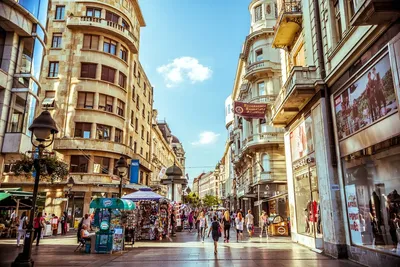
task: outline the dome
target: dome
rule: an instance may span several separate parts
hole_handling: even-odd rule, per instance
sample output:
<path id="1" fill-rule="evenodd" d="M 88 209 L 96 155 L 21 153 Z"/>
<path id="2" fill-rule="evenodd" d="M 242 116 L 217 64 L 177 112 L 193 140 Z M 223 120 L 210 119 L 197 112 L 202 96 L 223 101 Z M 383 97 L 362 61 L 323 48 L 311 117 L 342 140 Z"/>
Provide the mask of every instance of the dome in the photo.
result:
<path id="1" fill-rule="evenodd" d="M 175 136 L 173 134 L 172 136 L 172 143 L 180 143 L 179 139 Z"/>
<path id="2" fill-rule="evenodd" d="M 170 167 L 167 169 L 165 174 L 168 176 L 176 176 L 180 177 L 183 176 L 183 172 L 182 171 L 179 167 L 174 164 L 174 165 Z"/>

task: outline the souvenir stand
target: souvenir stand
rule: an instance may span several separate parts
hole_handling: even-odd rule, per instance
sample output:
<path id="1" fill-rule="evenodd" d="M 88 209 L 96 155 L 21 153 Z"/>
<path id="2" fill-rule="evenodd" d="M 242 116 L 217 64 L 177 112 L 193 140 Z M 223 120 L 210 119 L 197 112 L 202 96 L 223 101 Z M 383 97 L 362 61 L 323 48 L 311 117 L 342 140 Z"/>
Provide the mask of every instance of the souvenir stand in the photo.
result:
<path id="1" fill-rule="evenodd" d="M 90 203 L 90 208 L 95 209 L 94 226 L 100 230 L 96 232 L 95 251 L 98 253 L 110 253 L 124 250 L 124 227 L 127 223 L 128 217 L 122 212 L 127 211 L 131 211 L 135 209 L 135 204 L 130 200 L 115 198 L 97 198 Z"/>
<path id="2" fill-rule="evenodd" d="M 169 234 L 169 201 L 161 196 L 151 191 L 151 189 L 143 188 L 138 191 L 123 197 L 124 199 L 128 199 L 136 203 L 137 208 L 135 216 L 136 218 L 136 222 L 133 226 L 135 229 L 134 237 L 135 235 L 135 240 L 160 240 Z"/>

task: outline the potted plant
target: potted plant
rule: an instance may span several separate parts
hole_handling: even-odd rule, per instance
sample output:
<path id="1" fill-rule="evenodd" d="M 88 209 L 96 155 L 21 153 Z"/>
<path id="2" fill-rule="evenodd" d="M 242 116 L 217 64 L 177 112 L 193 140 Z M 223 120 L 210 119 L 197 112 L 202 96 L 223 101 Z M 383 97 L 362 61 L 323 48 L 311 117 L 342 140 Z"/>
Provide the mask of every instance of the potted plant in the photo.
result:
<path id="1" fill-rule="evenodd" d="M 16 161 L 13 165 L 12 170 L 13 171 L 15 175 L 20 175 L 23 173 L 27 174 L 31 172 L 33 167 L 33 161 L 31 158 L 24 154 L 22 154 L 21 157 L 21 159 Z"/>

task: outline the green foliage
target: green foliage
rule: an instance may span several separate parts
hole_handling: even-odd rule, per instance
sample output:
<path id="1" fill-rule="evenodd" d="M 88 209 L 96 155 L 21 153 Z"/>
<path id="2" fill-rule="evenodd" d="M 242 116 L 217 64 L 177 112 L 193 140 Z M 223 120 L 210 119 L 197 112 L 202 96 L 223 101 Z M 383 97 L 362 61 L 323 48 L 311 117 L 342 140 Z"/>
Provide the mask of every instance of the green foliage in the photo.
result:
<path id="1" fill-rule="evenodd" d="M 195 193 L 194 192 L 190 192 L 186 197 L 185 195 L 185 203 L 187 203 L 194 207 L 199 207 L 201 204 L 199 196 Z"/>
<path id="2" fill-rule="evenodd" d="M 212 195 L 207 195 L 202 199 L 204 206 L 208 207 L 212 207 L 218 205 L 223 202 L 217 197 Z"/>

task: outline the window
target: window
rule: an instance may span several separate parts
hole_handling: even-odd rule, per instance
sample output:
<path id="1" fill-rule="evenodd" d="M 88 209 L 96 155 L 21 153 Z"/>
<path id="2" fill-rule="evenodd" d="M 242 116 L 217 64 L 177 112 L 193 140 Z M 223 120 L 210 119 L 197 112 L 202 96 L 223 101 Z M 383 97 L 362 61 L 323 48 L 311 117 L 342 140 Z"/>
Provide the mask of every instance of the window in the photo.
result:
<path id="1" fill-rule="evenodd" d="M 52 42 L 52 43 L 51 47 L 54 48 L 61 48 L 62 34 L 63 33 L 53 33 Z"/>
<path id="2" fill-rule="evenodd" d="M 147 144 L 150 144 L 150 136 L 148 131 L 147 134 Z"/>
<path id="3" fill-rule="evenodd" d="M 91 123 L 82 123 L 79 122 L 75 123 L 75 130 L 74 137 L 87 138 L 91 138 Z"/>
<path id="4" fill-rule="evenodd" d="M 101 18 L 101 9 L 97 8 L 88 7 L 86 11 L 86 16 L 90 17 Z"/>
<path id="5" fill-rule="evenodd" d="M 144 141 L 144 127 L 142 124 L 141 129 L 141 137 Z"/>
<path id="6" fill-rule="evenodd" d="M 118 99 L 117 100 L 117 114 L 121 116 L 124 116 L 124 112 L 125 104 L 124 102 Z"/>
<path id="7" fill-rule="evenodd" d="M 119 75 L 119 79 L 118 83 L 120 87 L 125 88 L 126 88 L 126 79 L 127 79 L 126 75 L 124 75 L 120 70 Z"/>
<path id="8" fill-rule="evenodd" d="M 128 22 L 126 22 L 123 18 L 122 21 L 121 26 L 125 28 L 127 30 L 129 30 L 130 26 L 129 26 Z"/>
<path id="9" fill-rule="evenodd" d="M 266 95 L 265 88 L 265 84 L 266 83 L 262 82 L 257 84 L 258 90 L 258 96 L 262 96 Z"/>
<path id="10" fill-rule="evenodd" d="M 49 68 L 48 77 L 58 77 L 59 67 L 59 62 L 49 62 Z"/>
<path id="11" fill-rule="evenodd" d="M 131 110 L 131 116 L 130 121 L 131 119 L 131 125 L 135 124 L 134 123 L 134 112 L 135 111 Z"/>
<path id="12" fill-rule="evenodd" d="M 80 108 L 93 109 L 94 105 L 94 93 L 88 92 L 79 92 L 78 95 L 78 103 L 77 108 Z"/>
<path id="13" fill-rule="evenodd" d="M 135 86 L 132 86 L 132 101 L 136 102 L 135 101 Z"/>
<path id="14" fill-rule="evenodd" d="M 45 107 L 54 107 L 55 97 L 55 93 L 57 92 L 53 91 L 45 91 L 45 97 L 42 103 L 42 106 Z"/>
<path id="15" fill-rule="evenodd" d="M 84 37 L 83 48 L 85 49 L 89 49 L 98 50 L 99 42 L 99 36 L 97 35 L 93 35 L 85 34 Z"/>
<path id="16" fill-rule="evenodd" d="M 64 20 L 65 14 L 65 6 L 56 6 L 55 19 L 58 20 Z"/>
<path id="17" fill-rule="evenodd" d="M 75 155 L 71 155 L 70 160 L 70 172 L 73 173 L 86 173 L 88 172 L 89 156 Z"/>
<path id="18" fill-rule="evenodd" d="M 264 60 L 263 59 L 263 51 L 262 49 L 258 49 L 256 52 L 256 62 Z"/>
<path id="19" fill-rule="evenodd" d="M 101 80 L 113 83 L 115 82 L 115 74 L 116 70 L 110 67 L 102 65 L 102 69 Z"/>
<path id="20" fill-rule="evenodd" d="M 106 140 L 110 140 L 111 127 L 109 126 L 98 124 L 96 126 L 97 135 L 96 136 L 97 139 Z"/>
<path id="21" fill-rule="evenodd" d="M 143 85 L 144 87 L 143 92 L 146 97 L 146 92 L 147 86 L 145 82 Z"/>
<path id="22" fill-rule="evenodd" d="M 91 78 L 95 79 L 96 78 L 96 74 L 97 64 L 91 63 L 81 63 L 81 78 Z"/>
<path id="23" fill-rule="evenodd" d="M 134 63 L 134 69 L 133 67 L 134 75 L 136 78 L 137 65 L 136 60 Z"/>
<path id="24" fill-rule="evenodd" d="M 117 128 L 115 130 L 115 136 L 114 141 L 118 143 L 122 143 L 123 141 L 123 131 Z"/>
<path id="25" fill-rule="evenodd" d="M 111 54 L 116 55 L 116 50 L 117 42 L 108 38 L 104 38 L 103 47 L 103 51 Z"/>
<path id="26" fill-rule="evenodd" d="M 139 176 L 139 183 L 142 184 L 143 184 L 143 175 L 144 175 L 143 171 L 140 171 Z M 141 150 L 142 152 L 142 149 Z"/>
<path id="27" fill-rule="evenodd" d="M 94 173 L 109 174 L 109 170 L 110 158 L 102 157 L 95 156 L 94 159 L 94 166 L 93 171 Z"/>
<path id="28" fill-rule="evenodd" d="M 139 73 L 138 71 L 138 84 L 140 88 L 141 75 L 140 71 Z"/>
<path id="29" fill-rule="evenodd" d="M 8 124 L 8 128 L 7 132 L 22 132 L 24 127 L 24 123 L 26 111 L 25 112 L 27 101 L 27 93 L 12 93 L 12 110 L 10 110 L 9 120 Z"/>
<path id="30" fill-rule="evenodd" d="M 99 97 L 99 104 L 98 106 L 99 110 L 105 110 L 103 111 L 113 112 L 113 105 L 114 97 L 102 94 L 100 94 Z"/>
<path id="31" fill-rule="evenodd" d="M 129 147 L 132 147 L 133 138 L 131 135 L 129 138 Z"/>
<path id="32" fill-rule="evenodd" d="M 139 101 L 140 103 L 139 95 L 137 95 L 136 100 L 136 105 L 138 111 L 139 109 Z"/>
<path id="33" fill-rule="evenodd" d="M 121 44 L 120 54 L 120 58 L 124 60 L 125 61 L 127 61 L 128 50 L 123 46 Z"/>
<path id="34" fill-rule="evenodd" d="M 256 6 L 254 9 L 254 14 L 255 22 L 256 22 L 262 19 L 262 5 L 258 5 L 260 6 Z"/>
<path id="35" fill-rule="evenodd" d="M 336 0 L 334 4 L 335 18 L 335 26 L 337 41 L 338 43 L 342 38 L 342 33 L 341 18 L 339 2 L 339 0 Z"/>
<path id="36" fill-rule="evenodd" d="M 267 132 L 267 125 L 265 117 L 264 119 L 260 119 L 260 132 L 263 133 Z"/>
<path id="37" fill-rule="evenodd" d="M 150 112 L 148 112 L 148 124 L 151 124 L 151 119 Z"/>
<path id="38" fill-rule="evenodd" d="M 143 155 L 143 148 L 141 146 L 140 150 L 140 154 Z"/>
<path id="39" fill-rule="evenodd" d="M 149 160 L 148 156 L 149 158 L 149 153 L 147 151 L 146 153 L 146 160 Z"/>
<path id="40" fill-rule="evenodd" d="M 346 0 L 347 6 L 348 17 L 349 23 L 350 25 L 350 21 L 353 16 L 354 16 L 355 12 L 355 1 L 353 0 Z"/>
<path id="41" fill-rule="evenodd" d="M 135 140 L 133 147 L 134 152 L 136 155 L 137 151 L 137 143 Z"/>
<path id="42" fill-rule="evenodd" d="M 142 113 L 142 117 L 145 118 L 145 104 L 143 104 Z"/>
<path id="43" fill-rule="evenodd" d="M 106 15 L 105 19 L 109 21 L 111 21 L 118 24 L 119 18 L 120 17 L 116 14 L 112 12 L 108 11 L 106 11 Z"/>
<path id="44" fill-rule="evenodd" d="M 138 122 L 138 118 L 135 118 L 135 127 L 136 125 L 135 131 L 138 132 L 139 126 Z"/>

